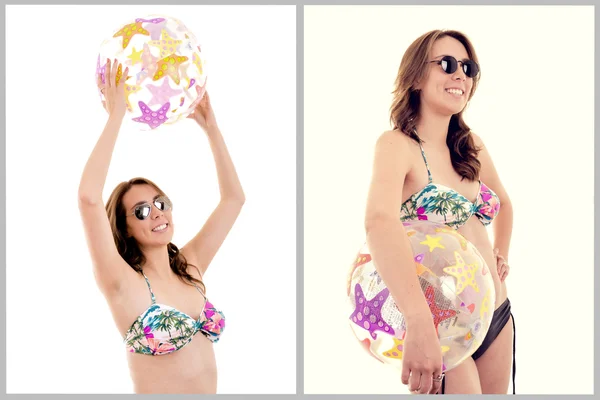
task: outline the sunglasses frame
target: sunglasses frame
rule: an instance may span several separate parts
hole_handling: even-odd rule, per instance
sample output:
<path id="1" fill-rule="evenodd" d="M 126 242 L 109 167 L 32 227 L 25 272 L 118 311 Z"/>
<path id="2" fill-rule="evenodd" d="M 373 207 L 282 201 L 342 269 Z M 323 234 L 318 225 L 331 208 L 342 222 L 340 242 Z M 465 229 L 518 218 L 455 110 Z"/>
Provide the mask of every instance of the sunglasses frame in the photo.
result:
<path id="1" fill-rule="evenodd" d="M 165 195 L 160 195 L 153 199 L 151 203 L 145 202 L 134 207 L 133 212 L 126 214 L 126 217 L 135 216 L 138 220 L 142 221 L 147 219 L 151 216 L 152 210 L 153 205 L 159 210 L 164 212 L 172 209 L 173 205 L 170 199 Z M 149 207 L 150 211 L 147 216 L 143 218 L 139 218 L 136 213 L 141 207 Z M 157 202 L 164 202 L 166 208 L 162 210 L 158 207 Z"/>
<path id="2" fill-rule="evenodd" d="M 442 62 L 451 60 L 455 63 L 456 67 L 453 71 L 447 71 L 442 67 L 443 71 L 448 74 L 454 74 L 458 69 L 459 62 L 462 66 L 462 70 L 465 75 L 469 78 L 473 79 L 477 77 L 480 72 L 480 68 L 478 64 L 474 61 L 469 59 L 458 60 L 454 57 L 449 55 L 445 55 L 439 60 L 434 60 L 426 62 L 428 63 L 435 63 L 441 66 Z M 469 63 L 477 68 L 477 72 L 473 76 L 469 76 L 465 70 L 465 66 Z"/>

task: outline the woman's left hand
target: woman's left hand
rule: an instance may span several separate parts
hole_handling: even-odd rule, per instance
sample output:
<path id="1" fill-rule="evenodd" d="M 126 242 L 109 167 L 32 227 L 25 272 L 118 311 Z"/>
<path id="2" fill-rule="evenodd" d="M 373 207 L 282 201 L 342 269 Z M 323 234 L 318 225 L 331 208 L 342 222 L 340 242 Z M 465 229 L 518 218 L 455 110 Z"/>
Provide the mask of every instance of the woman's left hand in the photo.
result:
<path id="1" fill-rule="evenodd" d="M 499 249 L 497 248 L 495 249 L 494 250 L 494 255 L 496 259 L 497 269 L 500 280 L 502 282 L 505 280 L 509 272 L 510 268 L 507 262 L 504 257 L 499 254 Z"/>
<path id="2" fill-rule="evenodd" d="M 209 95 L 207 91 L 205 90 L 205 86 L 201 87 L 198 85 L 196 85 L 196 90 L 199 97 L 203 94 L 202 98 L 195 106 L 193 112 L 186 117 L 195 120 L 206 133 L 212 130 L 217 128 L 217 124 L 213 109 L 212 108 Z"/>

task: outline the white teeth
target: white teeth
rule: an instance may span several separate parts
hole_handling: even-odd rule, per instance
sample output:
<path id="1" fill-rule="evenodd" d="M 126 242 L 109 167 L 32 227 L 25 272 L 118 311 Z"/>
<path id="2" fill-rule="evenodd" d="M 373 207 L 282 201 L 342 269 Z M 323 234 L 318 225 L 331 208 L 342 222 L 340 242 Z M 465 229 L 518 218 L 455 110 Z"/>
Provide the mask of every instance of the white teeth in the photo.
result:
<path id="1" fill-rule="evenodd" d="M 462 95 L 463 93 L 463 91 L 459 89 L 446 89 L 446 91 L 453 94 Z"/>
<path id="2" fill-rule="evenodd" d="M 167 225 L 165 224 L 163 224 L 153 229 L 153 231 L 158 231 L 166 229 Z"/>

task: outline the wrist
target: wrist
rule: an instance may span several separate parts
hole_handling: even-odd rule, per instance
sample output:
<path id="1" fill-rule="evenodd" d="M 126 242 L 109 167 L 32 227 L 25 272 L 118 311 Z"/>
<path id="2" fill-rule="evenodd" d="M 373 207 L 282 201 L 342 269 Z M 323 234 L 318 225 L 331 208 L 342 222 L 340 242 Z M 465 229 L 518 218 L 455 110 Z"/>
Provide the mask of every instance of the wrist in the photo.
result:
<path id="1" fill-rule="evenodd" d="M 427 305 L 424 307 L 419 307 L 419 309 L 410 310 L 409 312 L 404 313 L 405 322 L 407 329 L 410 327 L 421 326 L 425 326 L 428 324 L 432 324 L 432 316 L 431 311 Z"/>
<path id="2" fill-rule="evenodd" d="M 108 123 L 122 123 L 123 119 L 124 119 L 125 113 L 110 113 L 108 117 Z"/>
<path id="3" fill-rule="evenodd" d="M 220 136 L 221 134 L 220 130 L 216 124 L 215 125 L 211 125 L 204 127 L 204 129 L 206 133 L 209 137 Z"/>

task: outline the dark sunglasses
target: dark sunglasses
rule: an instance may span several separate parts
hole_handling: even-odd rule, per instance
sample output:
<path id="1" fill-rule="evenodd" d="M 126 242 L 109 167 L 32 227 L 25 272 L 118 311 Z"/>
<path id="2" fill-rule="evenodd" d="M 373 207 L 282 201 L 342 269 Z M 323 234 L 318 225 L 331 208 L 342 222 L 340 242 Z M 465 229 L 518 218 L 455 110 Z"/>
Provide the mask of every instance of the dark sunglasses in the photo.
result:
<path id="1" fill-rule="evenodd" d="M 135 207 L 132 213 L 126 215 L 129 216 L 133 215 L 139 220 L 144 220 L 150 216 L 152 208 L 152 205 L 148 203 L 143 203 L 136 206 Z M 166 211 L 172 208 L 172 204 L 169 198 L 165 196 L 159 196 L 154 199 L 152 204 L 160 211 Z"/>
<path id="2" fill-rule="evenodd" d="M 457 69 L 460 62 L 463 71 L 467 77 L 472 78 L 476 77 L 479 72 L 479 66 L 475 61 L 466 59 L 467 60 L 457 60 L 451 56 L 445 56 L 439 60 L 428 61 L 431 63 L 436 63 L 442 67 L 443 71 L 449 74 L 453 74 Z"/>

